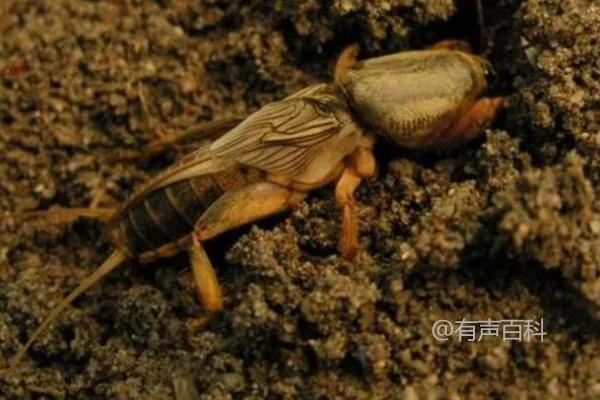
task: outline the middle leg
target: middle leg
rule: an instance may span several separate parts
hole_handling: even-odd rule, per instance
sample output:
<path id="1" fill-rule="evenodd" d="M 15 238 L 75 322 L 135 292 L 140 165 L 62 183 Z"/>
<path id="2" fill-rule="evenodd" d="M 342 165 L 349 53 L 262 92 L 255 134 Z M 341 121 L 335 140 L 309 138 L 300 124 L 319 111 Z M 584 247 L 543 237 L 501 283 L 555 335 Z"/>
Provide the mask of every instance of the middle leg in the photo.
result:
<path id="1" fill-rule="evenodd" d="M 376 166 L 375 160 L 371 149 L 366 147 L 358 147 L 350 156 L 348 160 L 348 164 L 337 182 L 335 192 L 337 205 L 341 207 L 342 215 L 342 221 L 340 242 L 339 246 L 342 257 L 348 260 L 353 260 L 359 252 L 358 234 L 358 225 L 355 213 L 355 203 L 353 194 L 356 189 L 364 178 L 372 177 L 375 174 Z"/>

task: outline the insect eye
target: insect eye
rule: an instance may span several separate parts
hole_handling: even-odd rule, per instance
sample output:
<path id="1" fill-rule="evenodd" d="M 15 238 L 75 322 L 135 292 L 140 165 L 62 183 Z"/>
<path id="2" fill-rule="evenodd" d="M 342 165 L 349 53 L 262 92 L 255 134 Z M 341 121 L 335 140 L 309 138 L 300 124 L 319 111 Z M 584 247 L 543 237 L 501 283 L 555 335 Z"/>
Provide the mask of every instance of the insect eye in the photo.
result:
<path id="1" fill-rule="evenodd" d="M 494 77 L 498 74 L 497 73 L 496 71 L 490 63 L 487 67 L 486 69 L 485 67 L 484 73 L 486 77 Z"/>
<path id="2" fill-rule="evenodd" d="M 494 75 L 495 75 L 495 71 L 492 65 L 488 60 L 483 59 L 481 60 L 482 62 L 481 63 L 484 75 L 487 77 Z"/>

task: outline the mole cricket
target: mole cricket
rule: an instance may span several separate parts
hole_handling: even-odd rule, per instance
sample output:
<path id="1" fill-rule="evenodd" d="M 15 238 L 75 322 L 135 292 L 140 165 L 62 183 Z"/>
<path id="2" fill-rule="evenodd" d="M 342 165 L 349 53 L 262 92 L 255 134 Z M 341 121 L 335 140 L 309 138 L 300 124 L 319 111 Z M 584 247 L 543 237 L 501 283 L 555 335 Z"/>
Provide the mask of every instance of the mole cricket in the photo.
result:
<path id="1" fill-rule="evenodd" d="M 352 194 L 362 181 L 375 175 L 376 162 L 372 149 L 376 137 L 383 136 L 401 146 L 416 149 L 441 149 L 460 145 L 477 136 L 490 124 L 498 110 L 505 104 L 505 98 L 483 98 L 489 61 L 469 52 L 467 44 L 459 41 L 443 41 L 426 50 L 401 52 L 357 62 L 358 46 L 349 46 L 340 56 L 335 66 L 333 82 L 312 85 L 279 101 L 269 103 L 246 118 L 208 124 L 208 130 L 230 130 L 214 141 L 201 146 L 146 183 L 116 210 L 76 209 L 63 211 L 87 216 L 108 217 L 106 232 L 115 249 L 108 259 L 54 308 L 12 359 L 13 366 L 18 363 L 33 343 L 74 299 L 128 259 L 137 259 L 144 263 L 185 250 L 189 251 L 195 284 L 205 310 L 209 315 L 223 309 L 223 297 L 215 271 L 203 247 L 204 242 L 230 230 L 291 209 L 302 201 L 310 191 L 335 182 L 335 200 L 341 211 L 340 254 L 350 261 L 359 251 L 358 231 Z M 165 143 L 152 143 L 149 153 L 159 152 Z M 207 318 L 197 318 L 191 326 L 201 326 Z"/>

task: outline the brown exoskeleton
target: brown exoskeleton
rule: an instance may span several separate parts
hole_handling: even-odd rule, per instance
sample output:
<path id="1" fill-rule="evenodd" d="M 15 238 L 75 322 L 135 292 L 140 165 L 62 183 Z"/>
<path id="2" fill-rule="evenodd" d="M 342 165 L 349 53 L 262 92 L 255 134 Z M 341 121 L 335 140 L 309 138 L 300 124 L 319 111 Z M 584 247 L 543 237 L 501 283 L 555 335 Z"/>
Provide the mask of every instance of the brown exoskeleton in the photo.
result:
<path id="1" fill-rule="evenodd" d="M 359 248 L 353 193 L 362 180 L 374 176 L 376 165 L 372 150 L 375 134 L 386 136 L 401 146 L 413 148 L 446 148 L 472 139 L 487 126 L 503 103 L 503 99 L 481 97 L 486 87 L 487 61 L 469 53 L 458 42 L 443 42 L 430 50 L 403 52 L 356 63 L 356 47 L 349 47 L 337 61 L 334 83 L 312 85 L 280 101 L 268 104 L 248 117 L 217 140 L 198 149 L 152 179 L 111 215 L 106 231 L 117 250 L 50 313 L 13 360 L 18 362 L 35 340 L 75 298 L 129 258 L 137 258 L 144 262 L 171 255 L 182 250 L 188 250 L 199 295 L 207 312 L 213 313 L 223 308 L 222 294 L 212 265 L 203 247 L 203 242 L 232 229 L 293 208 L 312 190 L 336 182 L 335 196 L 342 213 L 341 256 L 353 259 Z"/>

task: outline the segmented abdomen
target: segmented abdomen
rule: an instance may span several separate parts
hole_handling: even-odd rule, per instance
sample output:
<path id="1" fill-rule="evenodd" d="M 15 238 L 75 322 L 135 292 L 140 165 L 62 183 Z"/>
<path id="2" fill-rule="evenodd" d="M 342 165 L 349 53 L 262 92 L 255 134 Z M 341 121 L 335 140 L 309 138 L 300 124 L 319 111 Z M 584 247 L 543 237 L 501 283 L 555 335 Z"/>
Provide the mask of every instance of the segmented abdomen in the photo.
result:
<path id="1" fill-rule="evenodd" d="M 181 181 L 155 190 L 133 202 L 130 207 L 109 225 L 110 235 L 119 247 L 125 247 L 131 254 L 140 255 L 156 250 L 166 245 L 175 244 L 192 232 L 196 222 L 204 212 L 209 207 L 226 192 L 237 188 L 247 183 L 251 179 L 245 171 L 235 168 L 226 171 Z"/>

